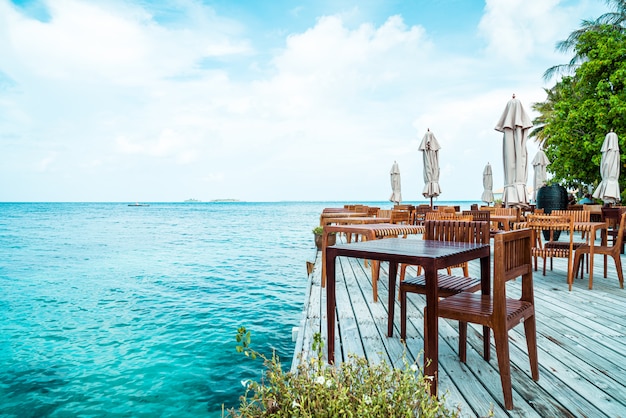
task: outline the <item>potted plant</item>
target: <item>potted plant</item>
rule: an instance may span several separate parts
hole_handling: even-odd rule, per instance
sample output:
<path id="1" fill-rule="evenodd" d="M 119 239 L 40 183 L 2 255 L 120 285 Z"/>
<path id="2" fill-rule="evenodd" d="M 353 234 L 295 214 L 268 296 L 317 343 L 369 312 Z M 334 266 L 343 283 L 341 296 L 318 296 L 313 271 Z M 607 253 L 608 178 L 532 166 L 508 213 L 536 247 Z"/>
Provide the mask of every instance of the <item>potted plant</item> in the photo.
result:
<path id="1" fill-rule="evenodd" d="M 550 214 L 554 210 L 562 210 L 567 209 L 568 201 L 568 197 L 567 190 L 560 184 L 552 179 L 550 180 L 542 187 L 537 190 L 536 203 L 536 207 L 539 209 L 544 209 L 544 214 Z M 554 231 L 553 240 L 558 240 L 560 236 L 560 231 Z M 549 241 L 549 231 L 543 231 L 544 238 Z"/>
<path id="2" fill-rule="evenodd" d="M 322 243 L 323 229 L 322 225 L 317 227 L 313 228 L 312 232 L 313 232 L 315 239 L 315 243 L 318 250 L 322 250 Z M 328 234 L 328 245 L 330 246 L 335 245 L 336 241 L 336 232 L 332 232 Z"/>

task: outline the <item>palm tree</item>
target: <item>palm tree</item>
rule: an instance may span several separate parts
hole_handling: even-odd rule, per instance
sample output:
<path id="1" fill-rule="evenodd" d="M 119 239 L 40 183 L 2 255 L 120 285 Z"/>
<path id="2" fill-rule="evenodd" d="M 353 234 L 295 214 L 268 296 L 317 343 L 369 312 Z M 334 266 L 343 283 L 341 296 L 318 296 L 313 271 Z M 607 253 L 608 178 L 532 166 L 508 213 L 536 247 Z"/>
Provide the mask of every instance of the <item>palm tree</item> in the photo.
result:
<path id="1" fill-rule="evenodd" d="M 613 10 L 602 15 L 594 20 L 583 20 L 580 28 L 572 32 L 567 39 L 557 43 L 556 50 L 560 52 L 567 52 L 574 51 L 574 55 L 568 64 L 562 64 L 553 66 L 546 70 L 544 74 L 544 79 L 548 80 L 560 74 L 573 72 L 587 57 L 577 51 L 576 47 L 581 36 L 585 33 L 591 31 L 597 31 L 601 26 L 606 25 L 612 26 L 621 31 L 626 31 L 626 0 L 605 0 L 608 7 Z"/>

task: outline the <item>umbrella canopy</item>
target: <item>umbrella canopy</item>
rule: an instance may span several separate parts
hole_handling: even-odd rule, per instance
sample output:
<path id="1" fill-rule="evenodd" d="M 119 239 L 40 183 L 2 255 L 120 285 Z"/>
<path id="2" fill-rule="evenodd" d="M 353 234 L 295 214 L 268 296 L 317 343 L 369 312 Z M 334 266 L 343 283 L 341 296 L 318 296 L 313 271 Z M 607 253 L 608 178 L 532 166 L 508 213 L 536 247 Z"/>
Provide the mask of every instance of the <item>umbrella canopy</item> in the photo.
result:
<path id="1" fill-rule="evenodd" d="M 390 176 L 392 192 L 391 196 L 389 200 L 399 205 L 402 199 L 401 196 L 401 184 L 400 173 L 398 164 L 395 160 L 390 171 Z"/>
<path id="2" fill-rule="evenodd" d="M 610 132 L 606 136 L 601 149 L 602 155 L 600 169 L 602 180 L 598 187 L 593 194 L 593 197 L 601 199 L 606 203 L 617 203 L 620 199 L 620 193 L 618 180 L 620 172 L 620 158 L 618 141 L 618 137 L 614 132 Z"/>
<path id="3" fill-rule="evenodd" d="M 423 152 L 424 172 L 424 178 L 425 186 L 422 193 L 424 196 L 431 199 L 431 207 L 432 205 L 432 198 L 438 196 L 441 192 L 439 184 L 439 175 L 440 173 L 438 157 L 438 152 L 441 147 L 438 142 L 433 133 L 428 129 L 418 149 Z"/>
<path id="4" fill-rule="evenodd" d="M 482 194 L 481 200 L 488 204 L 494 202 L 493 189 L 493 182 L 492 169 L 489 163 L 485 167 L 483 173 L 483 184 L 484 190 Z"/>
<path id="5" fill-rule="evenodd" d="M 549 160 L 542 149 L 540 149 L 535 156 L 532 163 L 534 170 L 533 195 L 533 200 L 536 201 L 536 197 L 538 189 L 542 187 L 546 184 L 547 178 L 546 166 L 550 164 Z"/>
<path id="6" fill-rule="evenodd" d="M 528 170 L 527 163 L 527 153 L 526 144 L 529 131 L 532 126 L 531 120 L 524 110 L 520 101 L 514 97 L 508 102 L 504 111 L 500 119 L 496 125 L 495 130 L 503 133 L 503 147 L 504 181 L 503 202 L 505 206 L 521 207 L 528 205 L 526 187 Z"/>

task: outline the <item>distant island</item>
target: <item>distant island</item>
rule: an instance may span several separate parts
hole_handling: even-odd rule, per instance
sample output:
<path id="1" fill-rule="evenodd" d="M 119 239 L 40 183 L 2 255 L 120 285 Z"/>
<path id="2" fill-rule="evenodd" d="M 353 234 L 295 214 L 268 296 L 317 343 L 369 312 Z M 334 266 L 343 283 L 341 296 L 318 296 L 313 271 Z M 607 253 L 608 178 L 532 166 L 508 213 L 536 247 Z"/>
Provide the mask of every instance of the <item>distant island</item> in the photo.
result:
<path id="1" fill-rule="evenodd" d="M 227 199 L 213 199 L 208 202 L 241 202 L 241 200 L 237 199 L 229 198 Z M 192 198 L 184 200 L 185 203 L 187 203 L 201 202 L 203 201 L 198 199 Z"/>

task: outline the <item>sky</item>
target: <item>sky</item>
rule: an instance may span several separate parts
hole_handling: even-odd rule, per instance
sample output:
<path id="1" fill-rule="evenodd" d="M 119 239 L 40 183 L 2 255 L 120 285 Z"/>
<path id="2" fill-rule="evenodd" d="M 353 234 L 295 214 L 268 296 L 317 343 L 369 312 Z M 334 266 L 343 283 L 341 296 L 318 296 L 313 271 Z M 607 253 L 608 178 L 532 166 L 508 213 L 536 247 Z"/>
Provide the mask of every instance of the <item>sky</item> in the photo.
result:
<path id="1" fill-rule="evenodd" d="M 481 200 L 483 168 L 492 164 L 495 191 L 503 186 L 502 135 L 493 128 L 514 93 L 532 119 L 532 104 L 546 99 L 544 90 L 556 82 L 542 78 L 547 67 L 568 62 L 571 56 L 557 52 L 554 45 L 580 26 L 582 19 L 594 19 L 608 10 L 603 0 L 274 0 L 270 1 L 202 0 L 0 0 L 0 201 L 125 202 L 174 202 L 192 198 L 200 200 L 235 199 L 246 201 L 387 201 L 391 195 L 390 170 L 395 160 L 400 167 L 403 201 L 423 201 L 423 157 L 418 147 L 427 130 L 431 130 L 442 147 L 439 152 L 441 200 Z M 531 139 L 527 145 L 529 162 L 533 159 L 538 147 Z M 529 166 L 528 184 L 532 186 L 533 168 Z"/>

